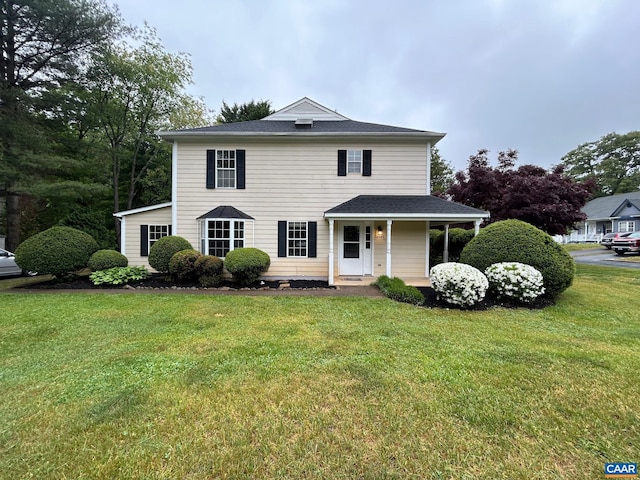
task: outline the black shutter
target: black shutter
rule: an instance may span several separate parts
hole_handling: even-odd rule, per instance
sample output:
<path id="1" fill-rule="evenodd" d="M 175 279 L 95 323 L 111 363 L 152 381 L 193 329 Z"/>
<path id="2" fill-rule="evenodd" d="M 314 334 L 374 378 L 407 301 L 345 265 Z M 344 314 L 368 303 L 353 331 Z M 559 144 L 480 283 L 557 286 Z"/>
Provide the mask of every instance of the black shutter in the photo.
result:
<path id="1" fill-rule="evenodd" d="M 371 176 L 372 160 L 372 151 L 370 150 L 363 150 L 363 168 L 362 175 L 365 176 Z"/>
<path id="2" fill-rule="evenodd" d="M 278 221 L 278 257 L 287 257 L 287 221 Z"/>
<path id="3" fill-rule="evenodd" d="M 314 222 L 308 222 L 308 258 L 316 258 L 317 254 L 317 222 L 313 221 Z"/>
<path id="4" fill-rule="evenodd" d="M 337 175 L 340 176 L 346 176 L 347 174 L 347 151 L 345 150 L 338 150 L 338 171 Z"/>
<path id="5" fill-rule="evenodd" d="M 236 189 L 245 189 L 245 150 L 236 150 Z"/>
<path id="6" fill-rule="evenodd" d="M 215 179 L 216 163 L 216 159 L 215 150 L 207 150 L 206 167 L 206 189 L 215 189 L 215 185 L 216 181 Z"/>
<path id="7" fill-rule="evenodd" d="M 168 235 L 171 236 L 172 234 L 172 225 L 168 225 Z"/>
<path id="8" fill-rule="evenodd" d="M 149 245 L 148 238 L 148 225 L 140 225 L 140 255 L 144 257 L 148 256 L 149 252 L 148 243 Z"/>

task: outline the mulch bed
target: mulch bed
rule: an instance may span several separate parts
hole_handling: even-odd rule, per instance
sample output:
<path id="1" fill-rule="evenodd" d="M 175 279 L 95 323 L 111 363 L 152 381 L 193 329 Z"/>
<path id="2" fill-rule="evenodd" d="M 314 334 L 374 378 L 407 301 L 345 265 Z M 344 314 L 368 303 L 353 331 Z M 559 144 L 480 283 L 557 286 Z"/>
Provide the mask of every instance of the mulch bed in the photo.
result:
<path id="1" fill-rule="evenodd" d="M 510 309 L 517 308 L 542 309 L 555 304 L 553 299 L 546 297 L 539 297 L 532 302 L 525 305 L 518 302 L 510 301 L 507 299 L 499 299 L 489 293 L 485 297 L 482 301 L 470 307 L 464 308 L 452 305 L 442 300 L 438 299 L 437 295 L 434 289 L 430 287 L 417 287 L 420 292 L 425 296 L 425 301 L 424 306 L 429 307 L 434 307 L 448 309 L 455 309 L 475 311 L 487 310 L 496 307 L 508 308 Z"/>
<path id="2" fill-rule="evenodd" d="M 127 286 L 93 285 L 88 276 L 80 276 L 70 280 L 53 280 L 23 287 L 28 289 L 65 290 L 102 290 L 109 289 L 116 290 L 121 289 L 162 290 L 205 290 L 198 283 L 178 283 L 168 282 L 162 274 L 152 274 L 148 279 L 134 282 Z M 336 286 L 329 286 L 327 281 L 313 280 L 293 280 L 279 281 L 259 281 L 245 287 L 241 287 L 236 283 L 227 280 L 219 287 L 212 287 L 207 290 L 229 291 L 258 290 L 304 289 L 311 290 L 335 290 Z M 496 307 L 542 309 L 554 304 L 553 300 L 545 297 L 539 298 L 527 305 L 503 299 L 497 299 L 489 293 L 483 301 L 463 310 L 480 311 Z M 462 309 L 437 298 L 436 292 L 430 287 L 416 287 L 425 297 L 424 306 L 447 309 Z"/>
<path id="3" fill-rule="evenodd" d="M 180 283 L 172 282 L 168 282 L 163 274 L 153 274 L 146 279 L 130 283 L 128 286 L 118 285 L 113 286 L 109 285 L 94 285 L 90 280 L 88 276 L 79 276 L 72 279 L 56 279 L 26 286 L 23 288 L 54 290 L 58 289 L 75 290 L 80 290 L 91 289 L 95 290 L 132 288 L 141 289 L 186 289 L 190 290 L 197 289 L 204 289 L 197 282 L 184 282 Z M 299 289 L 335 289 L 325 281 L 311 280 L 288 280 L 286 281 L 259 281 L 242 288 L 236 283 L 229 281 L 224 281 L 220 287 L 211 287 L 208 289 L 227 290 L 261 290 L 286 288 Z"/>

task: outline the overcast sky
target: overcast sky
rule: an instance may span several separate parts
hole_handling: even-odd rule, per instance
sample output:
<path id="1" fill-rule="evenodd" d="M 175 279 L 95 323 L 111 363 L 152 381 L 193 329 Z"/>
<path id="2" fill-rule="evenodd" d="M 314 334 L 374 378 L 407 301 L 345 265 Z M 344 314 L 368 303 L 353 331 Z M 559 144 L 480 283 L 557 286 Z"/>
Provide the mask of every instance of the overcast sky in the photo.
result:
<path id="1" fill-rule="evenodd" d="M 224 99 L 228 104 L 269 99 L 276 110 L 306 96 L 355 120 L 448 133 L 438 145 L 441 154 L 457 169 L 465 168 L 469 156 L 481 148 L 488 148 L 494 161 L 499 150 L 519 149 L 520 164 L 531 163 L 547 167 L 557 164 L 565 153 L 581 144 L 614 131 L 621 133 L 640 129 L 640 1 L 633 0 L 263 0 L 109 0 L 116 3 L 128 24 L 142 25 L 145 21 L 155 28 L 167 51 L 190 53 L 196 81 L 189 93 L 203 97 L 208 107 L 218 111 Z"/>

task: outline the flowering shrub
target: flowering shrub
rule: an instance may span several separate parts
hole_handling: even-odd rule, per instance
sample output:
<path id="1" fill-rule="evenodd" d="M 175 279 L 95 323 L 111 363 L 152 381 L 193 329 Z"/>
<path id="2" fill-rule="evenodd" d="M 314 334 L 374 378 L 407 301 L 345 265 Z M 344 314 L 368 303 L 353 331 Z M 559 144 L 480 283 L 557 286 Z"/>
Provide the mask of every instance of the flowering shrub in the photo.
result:
<path id="1" fill-rule="evenodd" d="M 490 289 L 495 292 L 499 298 L 507 297 L 525 303 L 529 303 L 541 295 L 545 292 L 543 275 L 532 266 L 517 262 L 501 262 L 490 265 L 484 272 L 489 282 Z"/>
<path id="2" fill-rule="evenodd" d="M 432 286 L 440 298 L 451 304 L 463 307 L 469 307 L 481 301 L 484 297 L 488 288 L 488 280 L 482 272 L 475 268 L 469 265 L 452 262 L 437 265 L 431 268 L 430 275 Z"/>

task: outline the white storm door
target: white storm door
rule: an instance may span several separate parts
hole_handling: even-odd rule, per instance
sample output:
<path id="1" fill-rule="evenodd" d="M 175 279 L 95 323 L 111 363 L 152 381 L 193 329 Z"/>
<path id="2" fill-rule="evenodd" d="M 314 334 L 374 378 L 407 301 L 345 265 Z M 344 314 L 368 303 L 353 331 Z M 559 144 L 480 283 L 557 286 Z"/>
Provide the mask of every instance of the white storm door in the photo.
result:
<path id="1" fill-rule="evenodd" d="M 364 231 L 363 224 L 358 223 L 341 224 L 340 237 L 340 245 L 339 252 L 340 256 L 339 269 L 339 275 L 363 275 L 364 255 L 363 247 L 364 239 Z"/>

